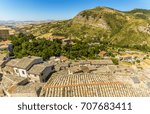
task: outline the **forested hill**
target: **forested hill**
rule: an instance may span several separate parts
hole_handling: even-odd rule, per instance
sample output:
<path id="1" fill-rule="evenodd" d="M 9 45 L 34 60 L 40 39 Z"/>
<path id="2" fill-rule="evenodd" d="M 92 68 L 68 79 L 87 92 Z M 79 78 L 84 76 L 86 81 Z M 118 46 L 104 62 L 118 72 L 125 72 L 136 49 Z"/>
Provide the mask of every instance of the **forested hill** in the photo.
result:
<path id="1" fill-rule="evenodd" d="M 150 46 L 150 10 L 140 9 L 135 9 L 131 11 L 126 12 L 124 11 L 119 11 L 111 8 L 103 7 L 96 7 L 96 8 L 80 12 L 79 14 L 72 19 L 64 21 L 60 21 L 52 22 L 41 24 L 26 26 L 20 29 L 22 30 L 32 34 L 38 37 L 44 38 L 48 38 L 54 36 L 62 36 L 67 38 L 78 39 L 86 40 L 93 39 L 97 39 L 101 41 L 108 42 L 116 45 L 125 46 L 142 45 L 146 45 Z"/>

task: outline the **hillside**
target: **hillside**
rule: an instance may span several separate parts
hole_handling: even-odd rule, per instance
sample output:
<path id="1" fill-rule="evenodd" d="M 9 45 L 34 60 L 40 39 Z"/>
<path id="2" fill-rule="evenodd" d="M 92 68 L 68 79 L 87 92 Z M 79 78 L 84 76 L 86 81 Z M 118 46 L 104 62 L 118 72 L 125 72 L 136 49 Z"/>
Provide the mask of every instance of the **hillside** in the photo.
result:
<path id="1" fill-rule="evenodd" d="M 118 45 L 124 46 L 129 45 L 129 46 L 138 45 L 146 45 L 150 46 L 150 10 L 139 9 L 135 9 L 131 11 L 125 12 L 116 10 L 111 8 L 101 7 L 96 7 L 96 8 L 80 12 L 79 14 L 72 19 L 64 21 L 58 21 L 41 24 L 24 26 L 25 27 L 21 28 L 22 31 L 26 31 L 27 33 L 31 33 L 37 37 L 46 38 L 61 36 L 66 37 L 64 38 L 81 39 L 85 40 L 92 39 L 98 39 L 99 41 L 103 41 Z"/>
<path id="2" fill-rule="evenodd" d="M 127 12 L 130 13 L 132 15 L 133 15 L 138 19 L 145 19 L 150 20 L 150 10 L 142 9 L 134 9 L 134 10 Z"/>

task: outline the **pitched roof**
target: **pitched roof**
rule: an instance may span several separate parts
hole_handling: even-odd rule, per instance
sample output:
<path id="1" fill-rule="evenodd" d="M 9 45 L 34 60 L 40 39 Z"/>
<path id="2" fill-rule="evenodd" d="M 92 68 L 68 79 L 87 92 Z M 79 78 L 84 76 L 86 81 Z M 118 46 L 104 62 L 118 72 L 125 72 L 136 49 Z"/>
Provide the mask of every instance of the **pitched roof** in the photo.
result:
<path id="1" fill-rule="evenodd" d="M 72 67 L 75 66 L 79 66 L 80 63 L 78 62 L 73 62 L 69 65 Z"/>
<path id="2" fill-rule="evenodd" d="M 99 68 L 98 68 L 96 72 L 99 73 L 106 73 L 111 72 L 111 71 L 108 66 L 103 66 Z"/>
<path id="3" fill-rule="evenodd" d="M 6 66 L 10 66 L 14 67 L 20 60 L 21 59 L 12 59 L 6 63 Z"/>
<path id="4" fill-rule="evenodd" d="M 67 61 L 69 59 L 65 56 L 60 56 L 60 60 L 63 61 Z"/>
<path id="5" fill-rule="evenodd" d="M 39 75 L 48 67 L 53 66 L 55 65 L 49 64 L 50 65 L 40 64 L 36 64 L 38 65 L 34 65 L 28 72 L 30 74 L 34 74 Z"/>
<path id="6" fill-rule="evenodd" d="M 91 62 L 91 64 L 96 65 L 94 64 L 99 65 L 112 65 L 113 64 L 112 60 L 90 60 Z"/>
<path id="7" fill-rule="evenodd" d="M 26 78 L 16 76 L 12 76 L 6 75 L 4 76 L 3 77 L 2 83 L 5 88 L 8 88 L 14 84 L 16 84 L 20 82 Z"/>
<path id="8" fill-rule="evenodd" d="M 0 61 L 0 66 L 3 66 L 1 65 L 5 62 L 4 61 Z"/>
<path id="9" fill-rule="evenodd" d="M 38 59 L 42 60 L 42 58 L 40 57 L 30 56 L 32 57 L 25 57 L 20 60 L 15 66 L 15 67 L 25 69 L 34 61 Z"/>
<path id="10" fill-rule="evenodd" d="M 55 75 L 53 78 L 53 80 L 49 80 L 43 89 L 45 92 L 44 96 L 45 95 L 47 97 L 95 97 L 93 96 L 100 97 L 127 97 L 144 96 L 150 96 L 150 94 L 147 92 L 138 92 L 141 91 L 134 88 L 133 88 L 131 84 L 127 84 L 122 81 L 112 80 L 112 77 L 102 74 L 75 74 L 71 75 L 64 74 L 60 75 Z"/>
<path id="11" fill-rule="evenodd" d="M 68 69 L 68 70 L 73 73 L 77 73 L 82 71 L 80 67 L 75 66 Z"/>
<path id="12" fill-rule="evenodd" d="M 86 60 L 81 60 L 80 63 L 80 65 L 91 64 L 91 62 Z"/>
<path id="13" fill-rule="evenodd" d="M 4 61 L 4 60 L 6 56 L 6 54 L 0 54 L 0 61 Z"/>
<path id="14" fill-rule="evenodd" d="M 68 61 L 61 63 L 61 65 L 59 66 L 64 67 L 69 67 L 71 63 L 70 61 Z"/>
<path id="15" fill-rule="evenodd" d="M 80 67 L 83 72 L 89 73 L 90 71 L 88 67 L 86 66 L 82 66 Z"/>
<path id="16" fill-rule="evenodd" d="M 25 86 L 14 86 L 16 85 L 9 87 L 11 88 L 8 88 L 9 95 L 10 94 L 16 96 L 22 97 L 23 96 L 27 96 L 25 97 L 32 96 L 32 97 L 35 96 L 36 98 L 37 94 L 36 92 L 37 88 L 38 88 L 42 85 L 39 83 L 31 83 L 33 82 L 30 83 Z"/>
<path id="17" fill-rule="evenodd" d="M 0 67 L 5 61 L 6 63 L 5 57 L 8 55 L 4 54 L 0 54 Z"/>

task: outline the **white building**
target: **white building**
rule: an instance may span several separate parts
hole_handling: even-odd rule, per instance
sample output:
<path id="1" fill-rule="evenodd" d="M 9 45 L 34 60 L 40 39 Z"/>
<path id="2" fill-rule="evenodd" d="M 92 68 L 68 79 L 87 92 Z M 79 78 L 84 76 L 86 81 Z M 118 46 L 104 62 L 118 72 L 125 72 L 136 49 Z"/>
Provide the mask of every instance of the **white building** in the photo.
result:
<path id="1" fill-rule="evenodd" d="M 36 57 L 32 56 L 30 57 L 25 57 L 20 60 L 14 67 L 14 70 L 17 75 L 23 77 L 27 77 L 28 75 L 27 71 L 33 66 L 33 65 L 38 64 L 43 62 L 43 59 L 40 57 Z"/>

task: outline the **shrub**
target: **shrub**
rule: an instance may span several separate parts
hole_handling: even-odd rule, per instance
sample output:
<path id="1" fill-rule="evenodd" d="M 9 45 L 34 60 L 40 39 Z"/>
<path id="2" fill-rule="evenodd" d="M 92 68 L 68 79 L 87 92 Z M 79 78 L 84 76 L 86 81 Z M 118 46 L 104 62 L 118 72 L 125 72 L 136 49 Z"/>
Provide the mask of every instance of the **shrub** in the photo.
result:
<path id="1" fill-rule="evenodd" d="M 118 59 L 115 58 L 111 58 L 112 62 L 116 65 L 119 65 L 119 63 Z"/>

